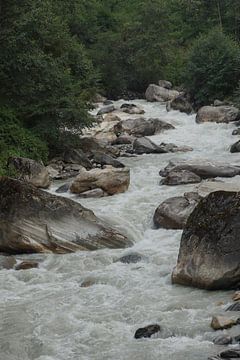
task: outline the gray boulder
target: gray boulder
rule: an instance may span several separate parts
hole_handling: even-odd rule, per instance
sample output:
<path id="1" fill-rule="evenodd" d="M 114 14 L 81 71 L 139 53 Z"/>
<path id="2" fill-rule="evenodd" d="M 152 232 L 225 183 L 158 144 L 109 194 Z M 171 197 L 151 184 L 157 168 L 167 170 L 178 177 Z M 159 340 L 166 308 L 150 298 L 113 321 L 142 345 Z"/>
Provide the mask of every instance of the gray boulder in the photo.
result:
<path id="1" fill-rule="evenodd" d="M 122 111 L 129 114 L 143 114 L 146 112 L 143 109 L 134 104 L 127 103 L 123 103 L 125 104 L 122 104 L 120 108 L 121 110 Z"/>
<path id="2" fill-rule="evenodd" d="M 64 151 L 62 158 L 65 163 L 73 164 L 77 164 L 82 166 L 86 168 L 87 169 L 91 169 L 92 167 L 92 165 L 85 153 L 80 149 L 68 149 Z"/>
<path id="3" fill-rule="evenodd" d="M 239 235 L 240 231 L 240 196 L 239 192 L 231 192 L 217 191 L 202 199 L 190 216 L 183 231 L 177 265 L 173 272 L 172 277 L 173 283 L 213 290 L 220 289 L 230 289 L 239 286 L 240 278 L 240 239 Z"/>
<path id="4" fill-rule="evenodd" d="M 158 84 L 159 86 L 169 90 L 172 89 L 172 83 L 170 81 L 164 80 L 159 80 Z"/>
<path id="5" fill-rule="evenodd" d="M 167 104 L 167 109 L 168 111 L 172 109 L 173 110 L 177 110 L 181 112 L 188 113 L 186 114 L 191 114 L 193 111 L 192 105 L 190 103 L 186 98 L 184 95 L 179 95 Z"/>
<path id="6" fill-rule="evenodd" d="M 34 160 L 28 158 L 18 157 L 12 157 L 8 159 L 8 166 L 11 166 L 16 170 L 18 178 L 27 182 L 37 187 L 38 188 L 43 188 L 45 189 L 49 187 L 51 182 L 49 174 L 47 168 L 41 163 Z"/>
<path id="7" fill-rule="evenodd" d="M 169 90 L 165 88 L 154 84 L 150 84 L 147 89 L 145 95 L 147 101 L 152 102 L 157 101 L 161 102 L 173 100 L 176 97 L 180 95 L 180 94 L 178 91 L 174 90 Z"/>
<path id="8" fill-rule="evenodd" d="M 187 170 L 182 170 L 178 171 L 170 171 L 170 172 L 161 182 L 162 185 L 176 185 L 189 184 L 198 183 L 202 181 L 201 177 L 200 177 L 194 173 L 191 172 Z"/>
<path id="9" fill-rule="evenodd" d="M 65 253 L 74 252 L 78 250 L 94 250 L 107 247 L 112 248 L 119 248 L 131 245 L 131 242 L 124 236 L 96 217 L 92 211 L 69 199 L 53 195 L 49 193 L 42 191 L 27 183 L 5 177 L 1 177 L 0 182 L 0 252 L 12 253 Z"/>
<path id="10" fill-rule="evenodd" d="M 194 209 L 197 205 L 201 198 L 197 193 L 185 193 L 184 196 L 174 197 L 168 199 L 163 202 L 159 206 L 155 211 L 153 220 L 156 228 L 175 229 L 182 229 L 187 222 L 187 220 Z"/>
<path id="11" fill-rule="evenodd" d="M 224 123 L 228 123 L 230 122 L 239 120 L 240 114 L 240 112 L 238 108 L 231 106 L 202 106 L 198 111 L 196 117 L 196 122 L 198 123 L 209 122 Z"/>
<path id="12" fill-rule="evenodd" d="M 154 143 L 149 139 L 145 137 L 141 137 L 136 139 L 133 144 L 133 149 L 134 153 L 139 155 L 143 154 L 158 153 L 166 153 L 167 151 L 163 148 L 159 146 Z"/>
<path id="13" fill-rule="evenodd" d="M 103 115 L 114 111 L 115 110 L 115 106 L 111 104 L 109 105 L 107 105 L 102 108 L 98 111 L 97 115 Z"/>
<path id="14" fill-rule="evenodd" d="M 164 177 L 168 176 L 170 172 L 174 171 L 177 172 L 182 170 L 186 170 L 196 174 L 203 179 L 221 177 L 233 177 L 240 174 L 240 167 L 235 165 L 230 165 L 227 163 L 216 162 L 212 162 L 202 159 L 197 160 L 179 161 L 170 161 L 168 165 L 164 169 L 160 170 L 159 174 Z"/>

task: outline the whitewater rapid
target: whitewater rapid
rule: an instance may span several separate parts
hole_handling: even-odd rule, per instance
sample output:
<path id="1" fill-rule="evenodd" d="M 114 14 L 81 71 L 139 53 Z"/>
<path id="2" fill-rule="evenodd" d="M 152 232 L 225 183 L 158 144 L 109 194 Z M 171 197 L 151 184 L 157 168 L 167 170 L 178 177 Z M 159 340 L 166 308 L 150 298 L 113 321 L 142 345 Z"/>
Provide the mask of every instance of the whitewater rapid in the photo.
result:
<path id="1" fill-rule="evenodd" d="M 165 105 L 158 103 L 148 103 L 142 100 L 132 102 L 145 108 L 145 118 L 156 117 L 175 125 L 175 130 L 170 130 L 150 138 L 158 144 L 162 142 L 170 142 L 180 146 L 187 145 L 193 148 L 193 152 L 173 154 L 153 154 L 121 159 L 131 170 L 131 182 L 129 190 L 123 194 L 97 199 L 79 199 L 74 195 L 65 195 L 93 210 L 95 214 L 115 226 L 134 240 L 134 245 L 131 249 L 111 250 L 107 249 L 93 252 L 81 252 L 64 255 L 32 255 L 28 257 L 40 260 L 40 268 L 24 271 L 0 270 L 0 360 L 197 360 L 204 360 L 220 351 L 221 347 L 213 345 L 212 340 L 218 333 L 211 331 L 210 324 L 212 315 L 223 313 L 226 306 L 231 303 L 231 291 L 210 292 L 171 284 L 171 272 L 176 263 L 181 235 L 181 231 L 158 229 L 153 228 L 153 214 L 158 205 L 168 197 L 180 195 L 194 189 L 197 185 L 160 186 L 159 170 L 165 166 L 170 159 L 190 159 L 203 158 L 228 162 L 234 164 L 240 164 L 239 154 L 230 154 L 228 147 L 238 139 L 231 135 L 234 125 L 207 123 L 199 125 L 195 123 L 195 115 L 187 115 L 176 111 L 166 112 Z M 134 340 L 134 334 L 137 328 L 154 323 L 160 324 L 162 331 L 157 338 Z M 138 252 L 145 258 L 137 264 L 125 264 L 115 261 L 120 257 L 131 252 Z M 84 280 L 93 282 L 92 286 L 80 287 Z M 226 181 L 239 184 L 239 176 Z M 54 184 L 51 190 L 53 193 L 59 184 Z M 120 100 L 115 106 L 122 105 Z"/>

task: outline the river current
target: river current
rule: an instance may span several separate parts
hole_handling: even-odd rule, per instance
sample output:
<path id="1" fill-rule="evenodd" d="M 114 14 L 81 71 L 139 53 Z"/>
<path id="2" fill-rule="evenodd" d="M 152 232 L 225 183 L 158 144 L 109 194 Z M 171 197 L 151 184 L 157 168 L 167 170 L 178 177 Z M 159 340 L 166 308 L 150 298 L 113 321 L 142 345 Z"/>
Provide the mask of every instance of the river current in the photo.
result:
<path id="1" fill-rule="evenodd" d="M 223 313 L 226 306 L 231 303 L 231 291 L 210 292 L 171 284 L 171 272 L 176 263 L 181 235 L 181 231 L 158 229 L 153 228 L 153 214 L 158 205 L 164 200 L 172 196 L 182 195 L 185 191 L 192 191 L 197 185 L 165 186 L 159 185 L 160 179 L 159 170 L 166 166 L 170 159 L 201 159 L 218 160 L 234 164 L 240 164 L 239 154 L 230 154 L 229 147 L 237 139 L 231 135 L 234 125 L 207 123 L 199 125 L 195 123 L 195 115 L 188 115 L 175 111 L 167 112 L 164 104 L 156 103 L 147 103 L 141 99 L 133 102 L 142 106 L 146 112 L 145 118 L 156 117 L 175 125 L 175 129 L 150 137 L 155 143 L 169 142 L 179 145 L 187 145 L 193 148 L 193 152 L 172 154 L 154 154 L 121 159 L 131 170 L 131 182 L 129 190 L 123 194 L 97 199 L 78 199 L 73 195 L 65 195 L 93 210 L 95 214 L 128 235 L 135 243 L 131 249 L 111 250 L 107 249 L 93 252 L 81 252 L 64 255 L 32 255 L 28 257 L 40 260 L 40 268 L 24 271 L 0 270 L 0 360 L 198 360 L 204 360 L 220 351 L 221 347 L 213 345 L 212 340 L 218 333 L 211 331 L 210 324 L 212 315 Z M 159 336 L 149 339 L 134 340 L 134 334 L 137 329 L 153 323 L 160 324 L 162 331 Z M 143 255 L 143 260 L 136 264 L 124 264 L 115 260 L 131 252 L 137 252 Z M 228 180 L 228 182 L 239 183 L 239 176 Z M 82 282 L 90 282 L 91 286 L 81 287 Z M 50 191 L 53 193 L 58 184 L 54 184 Z M 116 105 L 122 105 L 120 100 Z"/>

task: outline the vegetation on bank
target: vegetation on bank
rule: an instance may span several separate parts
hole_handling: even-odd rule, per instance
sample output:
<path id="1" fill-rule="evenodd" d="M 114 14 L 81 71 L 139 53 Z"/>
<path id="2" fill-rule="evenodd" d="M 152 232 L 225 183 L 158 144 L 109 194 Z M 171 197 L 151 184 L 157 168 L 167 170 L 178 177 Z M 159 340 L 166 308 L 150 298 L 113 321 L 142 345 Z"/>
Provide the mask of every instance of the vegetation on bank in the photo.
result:
<path id="1" fill-rule="evenodd" d="M 66 140 L 65 129 L 80 128 L 92 124 L 88 112 L 92 98 L 97 91 L 112 99 L 130 94 L 142 95 L 148 84 L 157 81 L 161 78 L 172 81 L 176 85 L 183 85 L 197 106 L 210 103 L 216 98 L 221 100 L 229 98 L 239 103 L 240 95 L 238 84 L 240 72 L 240 4 L 238 0 L 74 0 L 10 0 L 6 1 L 0 0 L 0 175 L 7 172 L 6 162 L 9 155 L 25 156 L 46 161 L 48 154 L 52 156 L 60 151 Z"/>

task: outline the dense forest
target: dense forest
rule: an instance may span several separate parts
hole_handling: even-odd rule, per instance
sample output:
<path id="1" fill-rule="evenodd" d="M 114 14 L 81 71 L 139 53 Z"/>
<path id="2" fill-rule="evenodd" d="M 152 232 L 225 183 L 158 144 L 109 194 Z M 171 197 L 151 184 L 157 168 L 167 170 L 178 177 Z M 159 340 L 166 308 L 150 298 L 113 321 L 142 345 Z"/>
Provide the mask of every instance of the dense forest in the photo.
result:
<path id="1" fill-rule="evenodd" d="M 157 82 L 160 78 L 172 81 L 175 86 L 180 86 L 186 90 L 196 106 L 210 103 L 216 98 L 220 100 L 226 99 L 238 103 L 240 96 L 239 84 L 240 74 L 240 0 L 44 0 L 0 0 L 0 173 L 5 174 L 8 157 L 12 155 L 26 156 L 46 162 L 49 155 L 55 154 L 74 140 L 65 129 L 80 129 L 91 124 L 91 119 L 88 113 L 95 95 L 99 93 L 113 99 L 124 97 L 142 97 L 149 83 Z"/>

